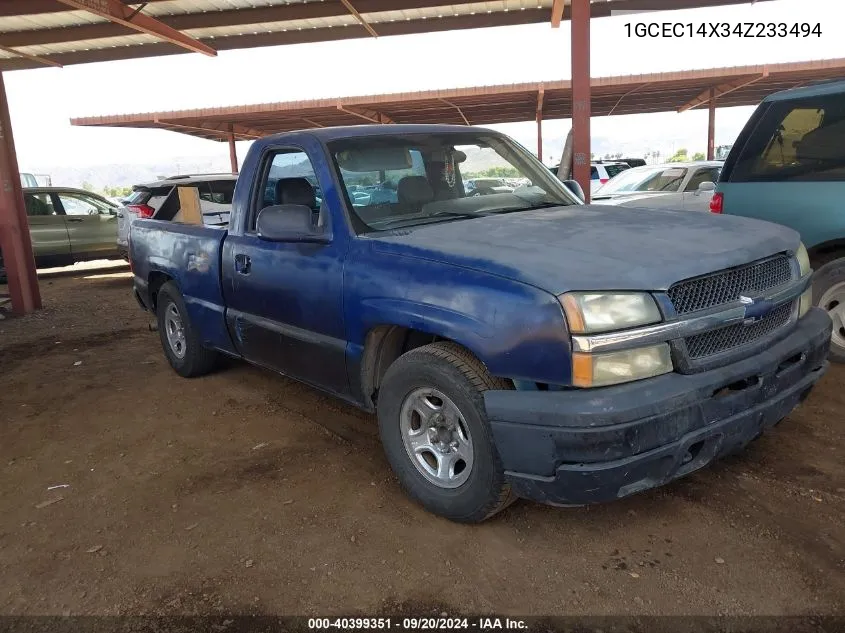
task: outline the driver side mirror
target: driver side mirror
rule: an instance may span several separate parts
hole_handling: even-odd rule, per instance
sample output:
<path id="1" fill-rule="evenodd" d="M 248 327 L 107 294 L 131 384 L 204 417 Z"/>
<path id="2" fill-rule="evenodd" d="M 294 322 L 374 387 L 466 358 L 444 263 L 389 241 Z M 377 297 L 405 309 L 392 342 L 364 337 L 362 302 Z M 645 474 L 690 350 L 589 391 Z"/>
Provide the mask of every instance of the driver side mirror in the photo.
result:
<path id="1" fill-rule="evenodd" d="M 583 190 L 579 183 L 575 180 L 570 179 L 562 181 L 564 185 L 570 190 L 582 204 L 585 202 L 585 195 Z"/>
<path id="2" fill-rule="evenodd" d="M 696 191 L 696 195 L 707 194 L 712 194 L 714 191 L 715 193 L 716 185 L 713 181 L 705 181 L 700 183 Z"/>
<path id="3" fill-rule="evenodd" d="M 257 234 L 260 239 L 273 242 L 324 243 L 330 242 L 330 236 L 314 223 L 314 212 L 308 206 L 293 204 L 284 204 L 267 207 L 260 211 L 256 224 Z"/>

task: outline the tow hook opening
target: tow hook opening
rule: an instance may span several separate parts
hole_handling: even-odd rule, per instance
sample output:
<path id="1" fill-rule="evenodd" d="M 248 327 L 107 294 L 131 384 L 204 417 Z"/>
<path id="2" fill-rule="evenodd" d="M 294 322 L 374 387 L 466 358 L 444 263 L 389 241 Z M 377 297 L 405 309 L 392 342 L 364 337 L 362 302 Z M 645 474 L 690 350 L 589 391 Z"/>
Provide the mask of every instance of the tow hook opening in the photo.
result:
<path id="1" fill-rule="evenodd" d="M 688 449 L 682 460 L 682 464 L 685 465 L 693 461 L 698 455 L 704 444 L 704 440 L 693 443 Z"/>
<path id="2" fill-rule="evenodd" d="M 754 375 L 738 381 L 729 384 L 713 391 L 712 397 L 717 399 L 725 397 L 737 392 L 742 391 L 755 386 L 759 384 L 760 380 L 759 376 Z"/>
<path id="3" fill-rule="evenodd" d="M 781 362 L 777 369 L 776 374 L 778 376 L 790 368 L 803 362 L 806 358 L 806 354 L 802 352 L 794 355 Z"/>

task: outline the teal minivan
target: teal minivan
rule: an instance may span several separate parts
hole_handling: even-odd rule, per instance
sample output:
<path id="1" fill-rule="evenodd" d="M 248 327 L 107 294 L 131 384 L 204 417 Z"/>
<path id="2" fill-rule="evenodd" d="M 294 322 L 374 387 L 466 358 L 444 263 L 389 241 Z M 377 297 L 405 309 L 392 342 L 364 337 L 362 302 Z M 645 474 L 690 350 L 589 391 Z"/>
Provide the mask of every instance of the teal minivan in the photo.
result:
<path id="1" fill-rule="evenodd" d="M 779 92 L 764 99 L 749 120 L 734 144 L 723 167 L 710 206 L 711 212 L 757 218 L 785 225 L 798 231 L 808 251 L 815 274 L 813 284 L 813 303 L 826 309 L 833 320 L 830 360 L 845 362 L 845 80 L 833 80 Z"/>

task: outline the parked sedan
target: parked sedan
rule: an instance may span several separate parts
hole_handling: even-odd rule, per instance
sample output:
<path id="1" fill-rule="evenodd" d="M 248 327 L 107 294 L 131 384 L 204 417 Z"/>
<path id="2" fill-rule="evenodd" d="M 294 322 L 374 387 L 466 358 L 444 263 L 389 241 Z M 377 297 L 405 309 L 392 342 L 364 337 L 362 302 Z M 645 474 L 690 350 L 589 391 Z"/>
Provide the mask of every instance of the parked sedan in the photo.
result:
<path id="1" fill-rule="evenodd" d="M 40 188 L 24 188 L 23 193 L 35 258 L 37 267 L 61 266 L 92 259 L 107 259 L 119 255 L 116 248 L 117 228 L 117 206 L 101 196 L 87 191 L 70 188 L 44 187 Z"/>
<path id="2" fill-rule="evenodd" d="M 631 168 L 617 175 L 595 193 L 592 198 L 593 203 L 632 207 L 671 208 L 681 210 L 709 211 L 710 200 L 723 163 L 719 161 L 700 161 Z"/>

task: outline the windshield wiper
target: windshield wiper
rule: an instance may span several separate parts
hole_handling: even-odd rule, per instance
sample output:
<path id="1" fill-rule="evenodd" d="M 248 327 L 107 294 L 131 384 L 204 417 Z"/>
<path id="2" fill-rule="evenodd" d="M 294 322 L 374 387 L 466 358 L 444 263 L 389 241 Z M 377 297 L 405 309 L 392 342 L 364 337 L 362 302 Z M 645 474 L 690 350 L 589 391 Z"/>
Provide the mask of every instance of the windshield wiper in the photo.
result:
<path id="1" fill-rule="evenodd" d="M 505 208 L 489 212 L 489 214 L 502 214 L 549 208 L 567 206 L 565 203 L 551 202 L 545 202 L 521 207 Z"/>
<path id="2" fill-rule="evenodd" d="M 458 217 L 469 218 L 482 217 L 490 214 L 492 212 L 463 212 L 441 211 L 434 213 L 425 215 L 422 219 L 441 217 Z"/>

